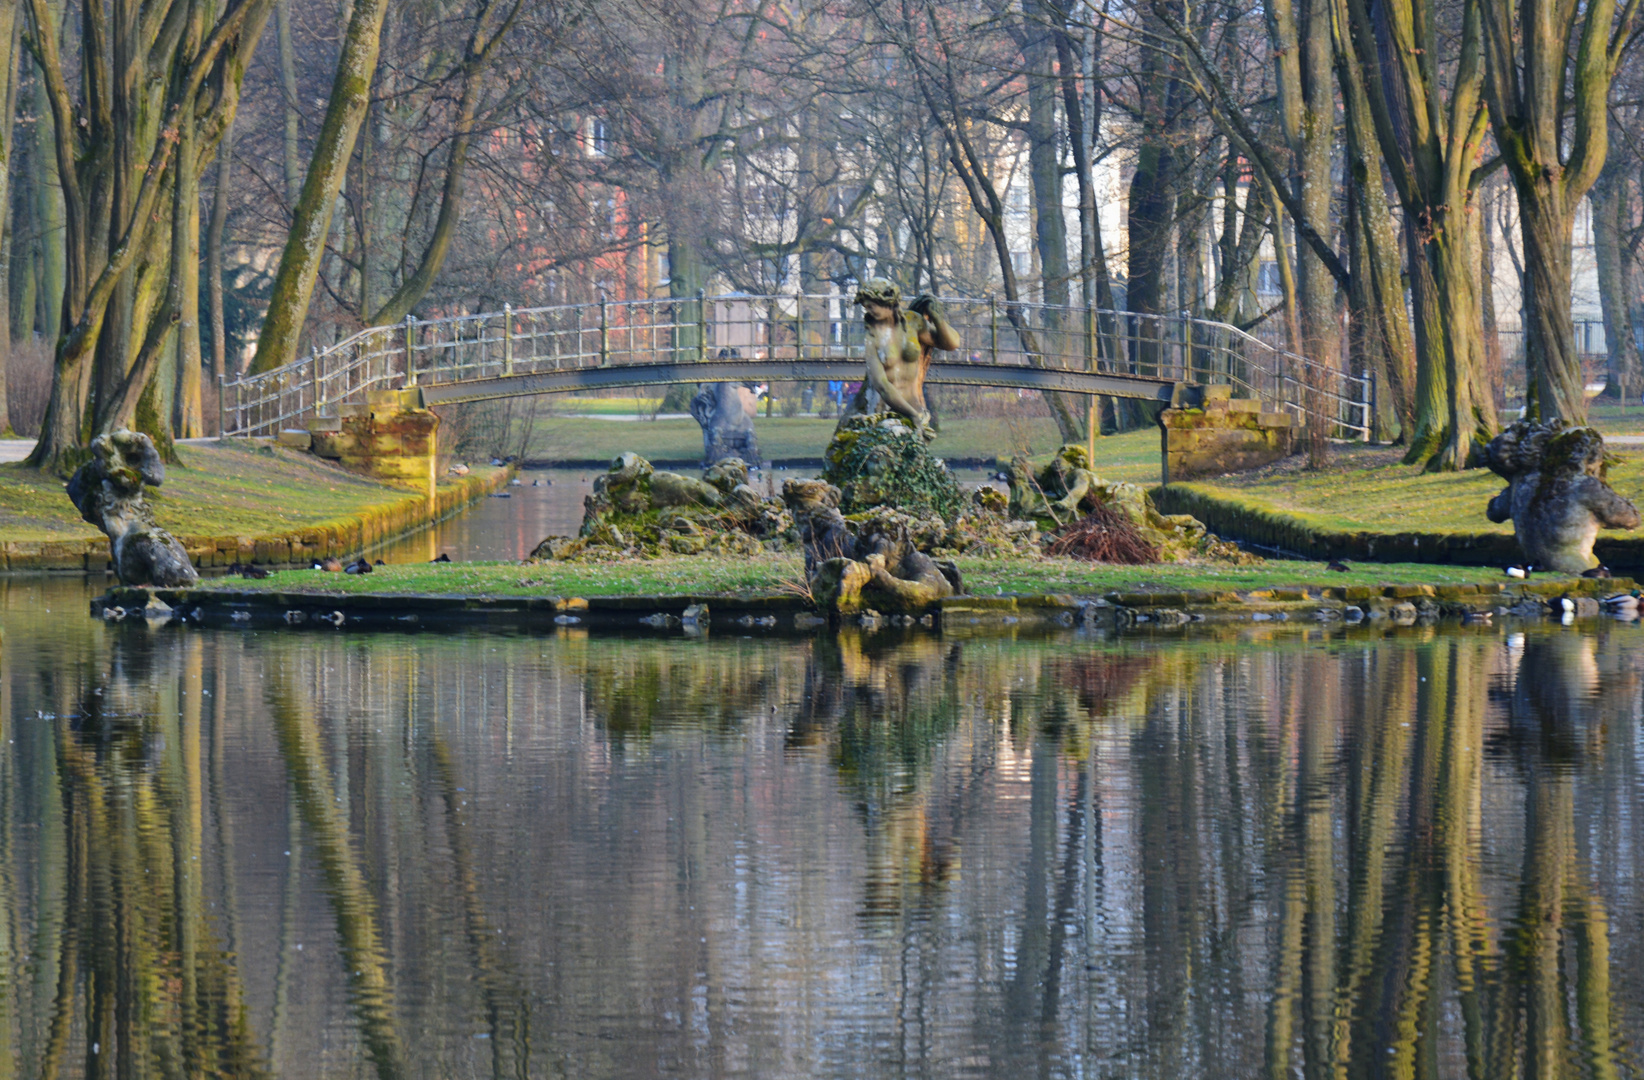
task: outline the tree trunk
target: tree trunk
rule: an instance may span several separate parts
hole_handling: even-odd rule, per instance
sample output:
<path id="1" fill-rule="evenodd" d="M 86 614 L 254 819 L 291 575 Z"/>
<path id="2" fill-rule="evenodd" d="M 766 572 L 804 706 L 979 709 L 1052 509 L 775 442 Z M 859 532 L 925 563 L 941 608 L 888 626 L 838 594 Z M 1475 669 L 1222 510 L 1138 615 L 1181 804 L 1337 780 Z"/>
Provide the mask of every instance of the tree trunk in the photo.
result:
<path id="1" fill-rule="evenodd" d="M 1028 127 L 1029 168 L 1032 193 L 1036 251 L 1039 257 L 1042 302 L 1049 306 L 1042 311 L 1042 330 L 1056 351 L 1066 353 L 1072 328 L 1066 326 L 1063 310 L 1069 305 L 1071 272 L 1069 267 L 1066 220 L 1063 210 L 1061 143 L 1062 133 L 1057 122 L 1058 84 L 1054 68 L 1055 52 L 1050 33 L 1035 21 L 1023 20 L 1028 40 L 1023 52 L 1029 68 L 1028 91 L 1029 104 Z M 1078 421 L 1090 411 L 1070 394 L 1043 392 L 1055 416 L 1069 419 L 1073 428 L 1062 432 L 1063 442 L 1085 442 L 1084 424 Z"/>
<path id="2" fill-rule="evenodd" d="M 141 391 L 136 420 L 164 440 L 170 431 L 170 397 L 175 375 L 152 346 L 166 342 L 176 305 L 160 298 L 176 294 L 171 256 L 171 204 L 180 171 L 195 174 L 237 106 L 239 81 L 265 22 L 271 0 L 247 0 L 226 9 L 205 34 L 203 7 L 179 7 L 176 20 L 161 25 L 120 3 L 109 12 L 95 5 L 82 6 L 77 80 L 85 100 L 75 100 L 60 53 L 54 14 L 47 0 L 28 0 L 31 40 L 50 113 L 65 213 L 64 333 L 58 338 L 51 393 L 42 435 L 28 461 L 38 467 L 62 470 L 83 459 L 89 421 L 124 413 L 134 387 Z M 88 401 L 88 390 L 100 383 L 106 393 Z"/>
<path id="3" fill-rule="evenodd" d="M 297 102 L 298 88 L 290 14 L 290 0 L 276 0 L 276 30 L 278 40 L 282 98 L 283 134 L 282 160 L 285 194 L 289 206 L 294 208 L 299 199 L 303 182 L 303 171 L 300 144 L 300 113 Z"/>
<path id="4" fill-rule="evenodd" d="M 31 151 L 34 164 L 32 189 L 34 201 L 34 224 L 39 233 L 37 290 L 41 311 L 39 317 L 40 332 L 46 341 L 53 342 L 67 330 L 64 306 L 67 267 L 65 208 L 58 170 L 59 166 L 55 134 L 43 79 L 35 78 L 35 142 Z"/>
<path id="5" fill-rule="evenodd" d="M 1349 233 L 1354 262 L 1349 302 L 1355 339 L 1353 354 L 1373 374 L 1380 388 L 1372 437 L 1392 443 L 1408 438 L 1413 412 L 1416 357 L 1405 297 L 1406 291 L 1397 233 L 1387 200 L 1381 151 L 1376 139 L 1375 123 L 1361 68 L 1355 61 L 1347 35 L 1348 15 L 1345 4 L 1338 0 L 1335 45 L 1336 65 L 1343 96 L 1351 226 Z"/>
<path id="6" fill-rule="evenodd" d="M 197 438 L 205 435 L 201 387 L 202 360 L 199 327 L 200 227 L 199 170 L 191 164 L 179 170 L 174 202 L 171 276 L 176 285 L 178 297 L 178 319 L 175 338 L 175 375 L 171 421 L 173 435 L 177 438 Z M 179 153 L 183 161 L 192 163 L 198 155 L 190 110 L 181 138 Z"/>
<path id="7" fill-rule="evenodd" d="M 1381 152 L 1402 204 L 1414 312 L 1417 374 L 1406 460 L 1434 470 L 1464 469 L 1474 462 L 1475 442 L 1494 433 L 1496 417 L 1491 396 L 1483 386 L 1483 356 L 1475 281 L 1477 244 L 1469 235 L 1469 219 L 1476 218 L 1471 184 L 1489 122 L 1483 104 L 1483 32 L 1476 4 L 1463 7 L 1459 37 L 1442 45 L 1458 59 L 1440 80 L 1438 19 L 1430 0 L 1418 0 L 1402 5 L 1346 0 L 1354 62 L 1358 66 Z"/>
<path id="8" fill-rule="evenodd" d="M 1506 407 L 1505 375 L 1495 300 L 1495 265 L 1494 232 L 1489 216 L 1484 210 L 1486 202 L 1480 198 L 1478 222 L 1480 318 L 1483 337 L 1485 383 L 1490 388 L 1492 403 L 1498 412 Z"/>
<path id="9" fill-rule="evenodd" d="M 1605 395 L 1627 404 L 1635 404 L 1639 401 L 1641 364 L 1627 288 L 1630 251 L 1623 238 L 1631 223 L 1629 180 L 1622 169 L 1611 160 L 1589 193 L 1592 218 L 1598 282 L 1608 351 L 1608 368 Z"/>
<path id="10" fill-rule="evenodd" d="M 1521 189 L 1519 201 L 1521 231 L 1525 260 L 1525 326 L 1528 418 L 1535 420 L 1562 420 L 1568 424 L 1585 424 L 1587 419 L 1585 381 L 1576 344 L 1571 313 L 1573 216 L 1555 199 L 1544 195 L 1527 199 Z"/>
<path id="11" fill-rule="evenodd" d="M 330 231 L 334 209 L 369 102 L 370 86 L 375 70 L 387 0 L 356 0 L 338 61 L 331 94 L 298 202 L 294 208 L 292 227 L 272 286 L 270 302 L 251 368 L 254 373 L 271 370 L 294 361 Z"/>
<path id="12" fill-rule="evenodd" d="M 1618 21 L 1616 0 L 1546 6 L 1526 0 L 1478 0 L 1484 25 L 1488 119 L 1518 197 L 1525 266 L 1525 335 L 1527 374 L 1527 415 L 1532 419 L 1587 423 L 1585 384 L 1571 319 L 1571 246 L 1574 212 L 1601 172 L 1608 149 L 1609 91 L 1624 49 L 1632 39 L 1637 0 L 1629 0 Z"/>
<path id="13" fill-rule="evenodd" d="M 218 166 L 214 189 L 212 210 L 208 226 L 206 248 L 208 300 L 211 314 L 211 343 L 212 371 L 220 379 L 228 373 L 223 280 L 224 238 L 234 151 L 235 125 L 232 121 L 225 132 L 219 151 Z"/>
<path id="14" fill-rule="evenodd" d="M 0 126 L 0 187 L 0 435 L 13 435 L 9 419 L 8 370 L 12 337 L 8 272 L 11 265 L 10 251 L 13 241 L 10 185 L 16 117 L 17 82 L 19 77 L 18 48 L 21 29 L 18 13 L 18 0 L 0 0 Z"/>

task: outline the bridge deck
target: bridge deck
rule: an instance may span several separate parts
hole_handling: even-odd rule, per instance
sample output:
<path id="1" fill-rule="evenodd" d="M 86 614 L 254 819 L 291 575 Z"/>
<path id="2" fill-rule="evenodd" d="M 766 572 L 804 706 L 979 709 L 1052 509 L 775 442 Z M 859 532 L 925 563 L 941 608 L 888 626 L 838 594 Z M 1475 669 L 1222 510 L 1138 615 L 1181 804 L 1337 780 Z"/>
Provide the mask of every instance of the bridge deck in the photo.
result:
<path id="1" fill-rule="evenodd" d="M 865 375 L 861 358 L 805 360 L 719 360 L 630 364 L 519 374 L 442 383 L 421 383 L 424 401 L 431 406 L 520 396 L 674 383 L 814 381 L 858 381 Z M 925 381 L 935 384 L 998 387 L 1097 394 L 1169 402 L 1177 381 L 1144 376 L 995 364 L 932 363 Z"/>

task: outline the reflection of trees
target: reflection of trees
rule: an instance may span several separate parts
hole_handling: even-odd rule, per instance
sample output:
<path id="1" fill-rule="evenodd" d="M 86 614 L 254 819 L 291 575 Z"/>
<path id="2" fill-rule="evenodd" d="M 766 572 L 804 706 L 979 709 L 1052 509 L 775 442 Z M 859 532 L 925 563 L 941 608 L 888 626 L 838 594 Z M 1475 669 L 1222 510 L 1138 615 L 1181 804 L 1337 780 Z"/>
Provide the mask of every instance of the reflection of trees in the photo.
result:
<path id="1" fill-rule="evenodd" d="M 377 904 L 369 888 L 347 824 L 337 811 L 339 798 L 324 765 L 323 751 L 312 712 L 281 694 L 275 694 L 274 718 L 292 789 L 324 876 L 335 916 L 342 956 L 348 975 L 351 1000 L 359 1020 L 362 1036 L 381 1078 L 405 1076 L 405 1057 L 395 1015 L 394 994 L 378 923 Z"/>
<path id="2" fill-rule="evenodd" d="M 190 639 L 168 653 L 182 670 L 162 663 L 158 679 L 150 643 L 134 633 L 117 641 L 109 671 L 84 699 L 73 722 L 54 724 L 50 760 L 32 764 L 54 766 L 46 779 L 60 808 L 59 845 L 40 845 L 41 880 L 62 882 L 63 900 L 40 907 L 40 939 L 50 950 L 37 958 L 39 974 L 54 968 L 55 988 L 47 1037 L 30 1072 L 58 1076 L 78 1031 L 86 1076 L 259 1076 L 265 1072 L 248 1023 L 237 966 L 206 914 L 202 885 L 202 818 L 200 644 Z"/>
<path id="3" fill-rule="evenodd" d="M 1419 651 L 1384 653 L 1368 680 L 1359 722 L 1340 734 L 1345 851 L 1337 855 L 1331 817 L 1331 753 L 1309 749 L 1322 723 L 1297 710 L 1303 729 L 1296 759 L 1296 795 L 1286 801 L 1289 856 L 1278 899 L 1278 933 L 1266 1052 L 1268 1074 L 1438 1076 L 1452 1060 L 1470 1077 L 1615 1075 L 1606 917 L 1576 842 L 1572 774 L 1542 751 L 1567 742 L 1555 729 L 1584 724 L 1573 686 L 1597 684 L 1591 641 L 1570 636 L 1527 651 L 1515 672 L 1511 727 L 1535 730 L 1539 739 L 1519 742 L 1524 779 L 1522 861 L 1516 895 L 1490 898 L 1483 873 L 1485 701 L 1493 638 L 1442 637 Z M 1335 880 L 1345 868 L 1347 893 L 1341 929 L 1335 928 Z"/>

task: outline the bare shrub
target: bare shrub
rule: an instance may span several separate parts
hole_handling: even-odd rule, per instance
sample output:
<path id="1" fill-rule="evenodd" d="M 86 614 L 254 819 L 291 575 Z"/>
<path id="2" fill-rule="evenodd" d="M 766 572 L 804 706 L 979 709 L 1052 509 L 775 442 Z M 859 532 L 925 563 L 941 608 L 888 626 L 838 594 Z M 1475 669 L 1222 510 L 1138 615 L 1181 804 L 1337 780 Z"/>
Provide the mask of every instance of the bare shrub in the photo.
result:
<path id="1" fill-rule="evenodd" d="M 10 425 L 21 437 L 38 437 L 43 423 L 51 386 L 53 352 L 51 345 L 42 338 L 32 336 L 12 344 L 7 372 L 7 388 Z"/>
<path id="2" fill-rule="evenodd" d="M 1146 540 L 1130 520 L 1108 506 L 1098 504 L 1083 518 L 1059 529 L 1045 548 L 1047 554 L 1100 563 L 1135 565 L 1157 563 L 1158 549 Z"/>

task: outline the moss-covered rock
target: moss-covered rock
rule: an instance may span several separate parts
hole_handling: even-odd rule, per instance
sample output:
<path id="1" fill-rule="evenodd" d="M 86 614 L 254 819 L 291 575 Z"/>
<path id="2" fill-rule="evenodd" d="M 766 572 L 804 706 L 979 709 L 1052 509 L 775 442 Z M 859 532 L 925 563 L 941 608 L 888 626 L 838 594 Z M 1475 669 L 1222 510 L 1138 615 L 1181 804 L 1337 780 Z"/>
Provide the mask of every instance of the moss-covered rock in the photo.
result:
<path id="1" fill-rule="evenodd" d="M 667 554 L 714 554 L 748 556 L 792 546 L 793 518 L 781 501 L 764 498 L 747 483 L 748 467 L 735 458 L 710 467 L 703 480 L 656 470 L 638 454 L 624 453 L 594 483 L 592 491 L 584 500 L 584 520 L 576 537 L 549 536 L 531 552 L 531 560 L 564 560 L 627 557 L 652 558 Z"/>
<path id="2" fill-rule="evenodd" d="M 847 418 L 835 433 L 825 453 L 822 478 L 841 490 L 840 509 L 846 516 L 884 505 L 912 513 L 932 513 L 946 521 L 952 521 L 964 505 L 964 494 L 942 460 L 931 453 L 925 442 L 900 415 L 884 412 Z"/>

